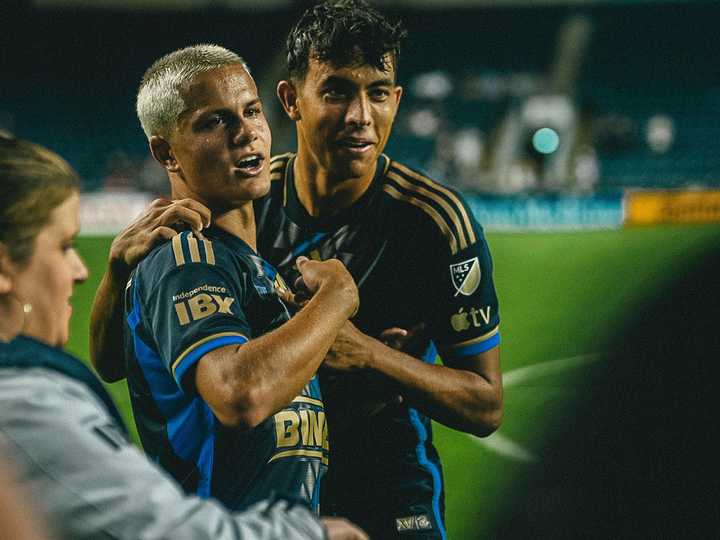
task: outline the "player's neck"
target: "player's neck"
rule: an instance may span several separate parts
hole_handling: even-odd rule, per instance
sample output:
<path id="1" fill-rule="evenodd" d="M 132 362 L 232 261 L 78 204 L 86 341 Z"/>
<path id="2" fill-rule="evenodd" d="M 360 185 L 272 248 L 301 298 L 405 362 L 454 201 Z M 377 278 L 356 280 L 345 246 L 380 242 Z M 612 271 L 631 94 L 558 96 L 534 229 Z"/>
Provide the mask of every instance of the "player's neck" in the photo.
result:
<path id="1" fill-rule="evenodd" d="M 218 208 L 209 202 L 204 200 L 194 193 L 187 191 L 185 182 L 179 181 L 175 181 L 171 176 L 171 196 L 173 200 L 186 198 L 190 198 L 203 204 L 210 209 L 212 216 L 212 224 L 240 238 L 246 243 L 255 251 L 257 251 L 256 242 L 256 226 L 252 201 L 245 201 L 238 207 L 230 209 L 226 207 Z"/>
<path id="2" fill-rule="evenodd" d="M 213 225 L 226 231 L 242 240 L 257 253 L 256 226 L 252 202 L 248 201 L 238 208 L 222 213 L 217 213 L 213 211 Z"/>
<path id="3" fill-rule="evenodd" d="M 335 214 L 353 205 L 369 188 L 375 175 L 376 166 L 366 175 L 359 177 L 350 177 L 335 175 L 323 167 L 313 159 L 309 159 L 299 152 L 297 157 L 294 161 L 294 183 L 298 199 L 309 215 L 315 217 L 323 217 Z"/>

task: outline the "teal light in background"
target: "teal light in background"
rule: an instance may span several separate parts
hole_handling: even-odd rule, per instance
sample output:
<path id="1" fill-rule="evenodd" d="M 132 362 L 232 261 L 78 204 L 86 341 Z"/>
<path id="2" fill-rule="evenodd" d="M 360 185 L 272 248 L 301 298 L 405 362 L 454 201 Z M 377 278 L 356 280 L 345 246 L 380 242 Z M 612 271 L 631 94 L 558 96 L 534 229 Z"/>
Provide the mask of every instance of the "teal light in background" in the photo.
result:
<path id="1" fill-rule="evenodd" d="M 537 130 L 532 137 L 532 143 L 535 150 L 540 153 L 545 154 L 550 154 L 556 151 L 559 145 L 560 140 L 556 131 L 550 128 L 545 127 Z"/>

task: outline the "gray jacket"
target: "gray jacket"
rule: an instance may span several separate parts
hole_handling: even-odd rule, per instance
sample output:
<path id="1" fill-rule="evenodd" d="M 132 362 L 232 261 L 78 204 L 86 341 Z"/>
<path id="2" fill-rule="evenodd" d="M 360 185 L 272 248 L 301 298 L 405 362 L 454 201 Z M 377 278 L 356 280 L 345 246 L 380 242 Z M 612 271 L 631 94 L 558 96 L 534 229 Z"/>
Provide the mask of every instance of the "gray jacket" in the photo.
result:
<path id="1" fill-rule="evenodd" d="M 270 504 L 262 502 L 239 514 L 229 514 L 219 503 L 184 494 L 176 483 L 149 461 L 119 433 L 117 424 L 97 397 L 82 383 L 49 368 L 0 368 L 0 452 L 18 467 L 21 482 L 30 489 L 54 536 L 61 539 L 194 540 L 212 539 L 217 540 L 323 540 L 324 530 L 318 519 L 305 508 L 280 501 Z"/>

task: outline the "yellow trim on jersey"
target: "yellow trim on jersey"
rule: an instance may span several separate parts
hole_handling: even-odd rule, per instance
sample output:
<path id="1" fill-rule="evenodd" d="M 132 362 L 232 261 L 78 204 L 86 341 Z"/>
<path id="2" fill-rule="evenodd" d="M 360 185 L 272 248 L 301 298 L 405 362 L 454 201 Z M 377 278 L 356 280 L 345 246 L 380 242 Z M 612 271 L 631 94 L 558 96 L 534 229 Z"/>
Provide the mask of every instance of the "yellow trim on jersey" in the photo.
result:
<path id="1" fill-rule="evenodd" d="M 387 155 L 383 154 L 382 155 L 382 156 L 385 160 L 385 167 L 384 165 L 382 176 L 386 175 L 389 169 L 391 164 L 391 160 Z"/>
<path id="2" fill-rule="evenodd" d="M 444 198 L 424 187 L 413 184 L 395 172 L 389 171 L 386 176 L 399 184 L 403 187 L 409 190 L 423 195 L 431 199 L 443 208 L 453 223 L 458 233 L 458 242 L 460 249 L 464 249 L 469 245 L 457 214 Z"/>
<path id="3" fill-rule="evenodd" d="M 185 264 L 185 259 L 182 248 L 181 239 L 181 233 L 172 238 L 172 245 L 173 253 L 175 258 L 176 266 L 180 266 Z"/>
<path id="4" fill-rule="evenodd" d="M 271 457 L 268 463 L 270 463 L 276 460 L 288 457 L 300 456 L 303 457 L 308 457 L 321 459 L 323 464 L 328 465 L 328 458 L 324 455 L 323 451 L 317 450 L 295 449 L 297 450 L 289 450 L 277 453 Z"/>
<path id="5" fill-rule="evenodd" d="M 467 229 L 468 235 L 469 245 L 474 244 L 477 240 L 472 226 L 472 222 L 467 213 L 465 207 L 456 194 L 446 187 L 420 174 L 397 162 L 393 162 L 393 166 L 397 167 L 399 170 L 426 185 L 431 187 L 444 194 L 453 202 L 456 207 L 456 211 Z"/>
<path id="6" fill-rule="evenodd" d="M 191 262 L 201 262 L 200 254 L 197 239 L 191 233 L 187 235 L 187 241 L 191 258 Z"/>
<path id="7" fill-rule="evenodd" d="M 214 249 L 210 240 L 206 239 L 201 239 L 200 241 L 204 247 L 206 262 L 211 265 L 215 265 L 215 258 Z"/>
<path id="8" fill-rule="evenodd" d="M 290 154 L 290 157 L 285 164 L 284 176 L 283 191 L 283 207 L 287 206 L 287 199 L 289 171 L 291 169 L 294 157 L 294 154 Z"/>
<path id="9" fill-rule="evenodd" d="M 407 202 L 425 211 L 436 223 L 450 244 L 451 253 L 454 255 L 458 252 L 458 243 L 456 237 L 450 230 L 446 222 L 435 209 L 427 203 L 412 196 L 400 193 L 396 188 L 388 184 L 384 184 L 383 190 L 395 199 Z"/>
<path id="10" fill-rule="evenodd" d="M 274 166 L 281 162 L 286 158 L 291 158 L 296 154 L 292 152 L 287 152 L 282 154 L 276 155 L 271 157 L 271 171 L 274 167 Z"/>
<path id="11" fill-rule="evenodd" d="M 306 403 L 318 406 L 324 408 L 324 404 L 323 401 L 312 398 L 305 396 L 298 396 L 292 400 L 295 403 Z"/>
<path id="12" fill-rule="evenodd" d="M 271 158 L 270 171 L 270 177 L 271 181 L 277 181 L 283 179 L 285 173 L 284 169 L 287 165 L 288 161 L 295 155 L 289 152 Z"/>
<path id="13" fill-rule="evenodd" d="M 481 336 L 468 340 L 450 345 L 440 345 L 440 347 L 446 350 L 453 350 L 467 346 L 472 345 L 483 342 L 493 336 L 499 332 L 499 326 L 496 326 L 494 329 L 488 332 Z"/>
<path id="14" fill-rule="evenodd" d="M 172 364 L 171 370 L 174 376 L 177 368 L 184 358 L 195 349 L 211 340 L 222 337 L 231 336 L 237 336 L 245 338 L 247 340 L 248 338 L 243 334 L 235 332 L 224 332 L 216 334 L 204 338 L 196 342 L 191 345 L 182 353 L 178 357 Z"/>

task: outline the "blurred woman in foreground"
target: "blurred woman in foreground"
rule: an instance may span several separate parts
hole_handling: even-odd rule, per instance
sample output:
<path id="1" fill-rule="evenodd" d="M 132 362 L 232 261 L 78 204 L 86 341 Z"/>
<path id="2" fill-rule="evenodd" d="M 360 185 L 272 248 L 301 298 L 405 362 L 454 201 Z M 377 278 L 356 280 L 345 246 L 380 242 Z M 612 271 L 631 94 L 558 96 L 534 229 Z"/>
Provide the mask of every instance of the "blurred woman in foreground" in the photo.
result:
<path id="1" fill-rule="evenodd" d="M 52 534 L 57 538 L 178 539 L 307 539 L 360 540 L 366 537 L 345 520 L 329 519 L 320 521 L 304 508 L 281 500 L 259 503 L 242 514 L 230 515 L 215 501 L 186 496 L 174 482 L 148 461 L 128 441 L 120 415 L 102 385 L 85 365 L 59 348 L 66 344 L 71 310 L 70 301 L 74 286 L 87 278 L 87 270 L 72 244 L 79 230 L 79 183 L 76 174 L 62 158 L 39 146 L 0 132 L 0 450 L 18 469 L 19 480 L 29 489 Z M 0 538 L 9 531 L 0 529 Z"/>

